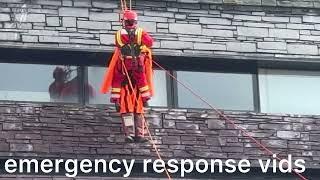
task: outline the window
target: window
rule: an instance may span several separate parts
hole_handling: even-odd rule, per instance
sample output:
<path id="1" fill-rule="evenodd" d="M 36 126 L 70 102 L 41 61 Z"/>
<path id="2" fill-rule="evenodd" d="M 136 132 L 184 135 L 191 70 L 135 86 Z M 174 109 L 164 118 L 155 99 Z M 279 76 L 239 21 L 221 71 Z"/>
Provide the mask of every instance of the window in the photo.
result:
<path id="1" fill-rule="evenodd" d="M 236 110 L 254 110 L 254 96 L 253 81 L 254 75 L 250 74 L 223 73 L 192 72 L 182 71 L 178 71 L 177 76 L 178 80 L 186 83 L 192 86 L 195 91 L 212 105 L 221 109 Z M 182 86 L 179 83 L 177 87 L 178 101 L 178 106 L 186 108 L 210 108 Z"/>
<path id="2" fill-rule="evenodd" d="M 283 70 L 259 69 L 259 85 L 260 93 L 261 111 L 269 113 L 283 113 L 306 114 L 320 114 L 320 72 L 303 71 Z"/>
<path id="3" fill-rule="evenodd" d="M 79 94 L 78 71 L 77 67 L 73 66 L 61 66 L 47 65 L 25 64 L 16 64 L 0 63 L 0 100 L 28 101 L 45 102 L 73 102 L 71 103 L 79 102 Z"/>
<path id="4" fill-rule="evenodd" d="M 91 86 L 96 87 L 97 91 L 97 93 L 95 97 L 89 99 L 89 103 L 92 104 L 110 104 L 110 93 L 104 94 L 102 94 L 99 92 L 103 79 L 106 69 L 105 67 L 88 67 L 88 82 Z M 164 71 L 155 70 L 154 73 L 154 77 L 155 93 L 154 97 L 150 100 L 149 105 L 154 106 L 167 106 L 167 92 L 166 79 L 166 75 Z"/>
<path id="5" fill-rule="evenodd" d="M 149 105 L 154 106 L 168 106 L 168 98 L 167 89 L 166 72 L 164 71 L 156 70 L 155 69 L 153 78 L 154 78 L 155 93 L 151 100 L 150 101 Z"/>
<path id="6" fill-rule="evenodd" d="M 110 93 L 106 94 L 104 94 L 100 93 L 100 88 L 102 84 L 104 76 L 106 69 L 105 67 L 88 67 L 88 84 L 89 84 L 94 87 L 95 87 L 96 90 L 94 91 L 96 92 L 94 97 L 90 98 L 89 99 L 89 104 L 110 104 Z"/>

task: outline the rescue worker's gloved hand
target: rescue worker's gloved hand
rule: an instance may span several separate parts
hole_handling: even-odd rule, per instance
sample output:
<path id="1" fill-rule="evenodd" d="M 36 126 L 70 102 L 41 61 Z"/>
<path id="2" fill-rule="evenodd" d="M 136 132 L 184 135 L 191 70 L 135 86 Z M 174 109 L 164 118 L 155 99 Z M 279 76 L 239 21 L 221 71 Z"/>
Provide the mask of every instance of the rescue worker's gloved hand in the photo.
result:
<path id="1" fill-rule="evenodd" d="M 120 112 L 120 105 L 117 101 L 115 104 L 116 111 L 119 112 Z"/>
<path id="2" fill-rule="evenodd" d="M 149 105 L 147 101 L 145 102 L 143 102 L 143 106 L 146 107 L 150 106 Z"/>
<path id="3" fill-rule="evenodd" d="M 121 54 L 127 56 L 131 56 L 131 48 L 129 44 L 127 44 L 121 47 Z"/>
<path id="4" fill-rule="evenodd" d="M 117 112 L 120 112 L 120 99 L 118 98 L 110 98 L 110 102 L 115 104 L 115 107 Z"/>

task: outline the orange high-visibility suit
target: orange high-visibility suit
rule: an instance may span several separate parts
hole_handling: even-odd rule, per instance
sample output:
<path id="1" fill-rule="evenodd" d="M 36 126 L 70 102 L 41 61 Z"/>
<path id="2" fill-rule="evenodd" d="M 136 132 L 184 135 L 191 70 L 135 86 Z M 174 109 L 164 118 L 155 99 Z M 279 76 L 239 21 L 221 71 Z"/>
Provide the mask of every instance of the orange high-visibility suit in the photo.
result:
<path id="1" fill-rule="evenodd" d="M 152 53 L 149 48 L 153 45 L 153 40 L 150 35 L 141 28 L 131 28 L 125 25 L 126 29 L 121 29 L 116 33 L 115 40 L 116 47 L 114 53 L 110 62 L 108 70 L 105 75 L 101 89 L 101 93 L 107 93 L 111 88 L 111 96 L 110 101 L 119 105 L 119 109 L 123 122 L 124 132 L 129 142 L 134 141 L 134 138 L 144 137 L 144 119 L 142 114 L 144 113 L 144 103 L 150 99 L 154 92 L 152 62 Z M 126 11 L 129 15 L 133 11 Z M 136 15 L 135 13 L 134 21 L 136 21 Z M 133 87 L 129 86 L 131 81 Z"/>
<path id="2" fill-rule="evenodd" d="M 152 38 L 145 32 L 141 29 L 142 32 L 145 36 L 142 35 L 141 40 L 141 50 L 140 54 L 137 58 L 135 63 L 131 62 L 134 60 L 129 56 L 127 57 L 122 55 L 120 47 L 116 47 L 108 68 L 108 70 L 105 75 L 101 89 L 101 93 L 107 93 L 111 90 L 111 97 L 110 101 L 114 103 L 119 101 L 120 105 L 120 113 L 129 113 L 127 112 L 143 113 L 143 100 L 150 97 L 154 94 L 153 76 L 152 63 L 152 53 L 148 46 L 152 45 Z M 139 102 L 140 103 L 136 104 L 134 97 L 130 97 L 134 94 L 131 90 L 124 67 L 125 65 L 131 81 L 134 86 L 136 96 Z M 126 34 L 123 34 L 121 37 L 125 40 L 122 42 L 126 42 Z M 116 44 L 120 43 L 116 39 Z M 117 33 L 122 32 L 120 29 Z M 147 94 L 148 96 L 143 95 Z"/>

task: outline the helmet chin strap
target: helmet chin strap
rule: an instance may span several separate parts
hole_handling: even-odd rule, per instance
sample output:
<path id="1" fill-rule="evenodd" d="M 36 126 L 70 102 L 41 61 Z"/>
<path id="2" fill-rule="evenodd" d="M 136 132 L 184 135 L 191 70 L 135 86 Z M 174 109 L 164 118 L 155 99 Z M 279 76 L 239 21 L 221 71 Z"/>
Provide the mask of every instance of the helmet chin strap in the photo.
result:
<path id="1" fill-rule="evenodd" d="M 134 29 L 126 29 L 126 31 L 127 31 L 131 41 L 134 40 L 135 31 L 135 27 Z"/>

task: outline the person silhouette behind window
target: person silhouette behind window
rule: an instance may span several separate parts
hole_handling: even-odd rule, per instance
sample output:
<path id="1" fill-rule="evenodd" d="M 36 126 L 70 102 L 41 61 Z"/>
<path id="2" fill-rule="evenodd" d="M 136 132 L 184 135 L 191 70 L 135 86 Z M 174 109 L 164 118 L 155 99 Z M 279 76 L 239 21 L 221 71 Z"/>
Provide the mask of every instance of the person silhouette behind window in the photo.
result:
<path id="1" fill-rule="evenodd" d="M 54 82 L 49 86 L 49 92 L 51 101 L 58 102 L 75 102 L 73 103 L 79 102 L 79 91 L 81 87 L 79 84 L 79 76 L 76 76 L 72 79 L 68 81 L 69 78 L 72 71 L 70 68 L 64 69 L 60 67 L 56 67 L 53 73 Z M 95 91 L 93 87 L 89 84 L 85 82 L 85 91 L 88 92 L 89 98 L 94 98 L 95 96 Z"/>
<path id="2" fill-rule="evenodd" d="M 54 82 L 51 83 L 49 87 L 49 92 L 51 101 L 55 102 L 59 102 L 60 100 L 61 93 L 65 85 L 66 77 L 66 73 L 64 69 L 60 67 L 56 67 L 53 73 Z"/>

